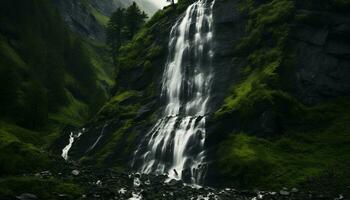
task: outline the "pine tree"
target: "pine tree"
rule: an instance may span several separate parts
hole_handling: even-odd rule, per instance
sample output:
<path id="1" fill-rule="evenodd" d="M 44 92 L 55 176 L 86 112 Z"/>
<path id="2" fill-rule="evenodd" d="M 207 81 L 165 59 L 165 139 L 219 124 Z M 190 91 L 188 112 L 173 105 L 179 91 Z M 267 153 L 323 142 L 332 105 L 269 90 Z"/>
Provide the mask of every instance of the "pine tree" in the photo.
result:
<path id="1" fill-rule="evenodd" d="M 131 39 L 141 27 L 144 24 L 147 17 L 147 15 L 142 11 L 140 9 L 134 1 L 133 4 L 131 6 L 127 8 L 126 13 L 126 18 L 125 16 L 126 22 L 126 26 L 129 34 L 128 35 L 128 39 Z"/>
<path id="2" fill-rule="evenodd" d="M 106 42 L 110 49 L 113 60 L 115 66 L 117 65 L 116 60 L 120 47 L 126 42 L 132 39 L 132 38 L 142 26 L 145 22 L 147 15 L 142 11 L 140 9 L 134 1 L 133 4 L 126 9 L 120 8 L 115 11 L 112 15 L 108 23 L 106 31 L 107 38 Z"/>
<path id="3" fill-rule="evenodd" d="M 107 28 L 107 34 L 106 32 L 107 38 L 107 44 L 110 48 L 113 59 L 114 64 L 116 64 L 115 59 L 118 53 L 118 51 L 121 46 L 126 39 L 125 20 L 125 9 L 121 8 L 118 9 L 113 13 L 108 23 Z"/>

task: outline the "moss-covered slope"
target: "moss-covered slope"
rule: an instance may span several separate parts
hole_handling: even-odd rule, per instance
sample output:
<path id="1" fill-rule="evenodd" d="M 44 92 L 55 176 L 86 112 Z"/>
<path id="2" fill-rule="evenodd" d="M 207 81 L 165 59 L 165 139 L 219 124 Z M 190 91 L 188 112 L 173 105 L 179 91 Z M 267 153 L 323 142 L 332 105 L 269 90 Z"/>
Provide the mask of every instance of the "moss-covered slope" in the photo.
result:
<path id="1" fill-rule="evenodd" d="M 0 2 L 0 120 L 1 176 L 5 175 L 22 173 L 35 170 L 46 169 L 51 165 L 47 149 L 60 134 L 61 129 L 68 125 L 77 127 L 82 125 L 89 119 L 92 114 L 96 113 L 108 98 L 110 88 L 114 82 L 111 78 L 113 75 L 111 62 L 105 46 L 71 33 L 49 0 L 13 0 Z"/>
<path id="2" fill-rule="evenodd" d="M 248 188 L 264 188 L 299 187 L 304 184 L 310 187 L 317 183 L 316 189 L 331 190 L 335 188 L 345 191 L 350 181 L 348 170 L 350 166 L 348 161 L 350 157 L 349 150 L 350 128 L 348 123 L 350 112 L 348 101 L 349 97 L 349 78 L 341 78 L 341 74 L 350 74 L 346 72 L 346 66 L 349 62 L 349 51 L 344 50 L 339 45 L 330 50 L 330 46 L 341 41 L 343 45 L 349 47 L 348 29 L 340 29 L 341 26 L 349 27 L 349 17 L 345 14 L 350 4 L 345 1 L 301 1 L 285 0 L 259 1 L 250 0 L 240 1 L 239 12 L 246 18 L 245 34 L 234 48 L 232 56 L 236 65 L 240 70 L 240 80 L 232 86 L 221 105 L 214 113 L 211 119 L 209 127 L 210 132 L 208 146 L 213 163 L 213 169 L 218 175 L 216 184 L 223 185 L 231 184 L 237 187 Z M 332 73 L 337 76 L 336 81 L 326 76 Z M 312 74 L 311 78 L 305 74 Z"/>

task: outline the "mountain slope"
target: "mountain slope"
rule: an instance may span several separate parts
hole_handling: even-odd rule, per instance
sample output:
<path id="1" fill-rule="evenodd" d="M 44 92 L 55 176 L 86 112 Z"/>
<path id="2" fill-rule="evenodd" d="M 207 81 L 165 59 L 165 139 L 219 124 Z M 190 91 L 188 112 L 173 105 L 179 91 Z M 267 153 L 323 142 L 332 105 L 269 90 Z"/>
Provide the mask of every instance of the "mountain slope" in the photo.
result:
<path id="1" fill-rule="evenodd" d="M 46 152 L 38 147 L 48 147 L 59 134 L 60 130 L 67 125 L 74 126 L 81 126 L 99 109 L 109 96 L 109 88 L 113 83 L 108 76 L 113 73 L 104 70 L 112 63 L 105 48 L 72 34 L 61 19 L 50 1 L 45 0 L 33 1 L 1 1 L 0 27 L 0 68 L 1 84 L 0 88 L 1 96 L 0 118 L 1 122 L 2 148 L 7 149 L 3 151 L 1 159 L 8 159 L 15 154 L 21 162 L 4 162 L 1 174 L 7 174 L 21 172 L 30 169 L 34 170 L 38 166 L 44 166 L 48 163 Z M 22 162 L 27 163 L 26 167 L 20 166 Z M 106 65 L 104 69 L 101 65 Z"/>
<path id="2" fill-rule="evenodd" d="M 117 71 L 112 67 L 108 50 L 101 42 L 104 36 L 102 30 L 111 7 L 123 5 L 115 1 L 57 1 L 54 6 L 50 0 L 3 0 L 0 4 L 0 199 L 12 198 L 19 192 L 36 192 L 41 199 L 58 199 L 67 194 L 76 199 L 88 192 L 89 198 L 99 198 L 101 193 L 108 198 L 119 198 L 121 185 L 137 185 L 138 174 L 129 176 L 124 173 L 130 171 L 137 146 L 159 118 L 164 105 L 160 99 L 161 79 L 166 61 L 170 30 L 192 1 L 181 0 L 175 7 L 170 6 L 156 13 L 133 38 L 122 46 L 117 57 Z M 284 187 L 296 187 L 304 191 L 311 200 L 310 191 L 349 196 L 350 127 L 349 123 L 350 109 L 349 99 L 350 89 L 350 17 L 348 12 L 350 5 L 346 0 L 325 1 L 309 0 L 217 0 L 214 7 L 214 48 L 213 69 L 215 74 L 206 125 L 207 136 L 205 144 L 207 163 L 206 185 L 250 189 L 278 190 Z M 84 126 L 83 134 L 75 141 L 69 153 L 72 162 L 64 163 L 60 156 L 71 132 L 79 131 Z M 160 185 L 149 185 L 142 179 L 142 187 L 153 187 L 143 193 L 150 198 L 164 194 Z M 172 181 L 166 186 L 174 190 L 185 188 L 181 183 Z M 117 176 L 109 171 L 99 170 L 106 167 L 122 173 Z M 81 169 L 81 176 L 72 175 L 72 169 Z M 48 169 L 55 171 L 54 177 L 47 172 L 35 173 Z M 56 173 L 56 167 L 63 169 L 64 175 Z M 80 162 L 98 168 L 81 167 Z M 164 182 L 162 177 L 154 177 L 160 182 Z M 184 196 L 192 191 L 185 189 Z M 128 198 L 134 195 L 129 191 Z M 151 190 L 157 190 L 156 196 Z M 112 188 L 108 184 L 119 187 Z"/>
<path id="3" fill-rule="evenodd" d="M 127 8 L 132 4 L 133 0 L 79 0 L 75 1 L 65 0 L 52 0 L 55 6 L 56 6 L 65 22 L 71 29 L 73 31 L 81 35 L 101 42 L 105 42 L 105 27 L 111 14 L 118 8 Z M 142 0 L 136 0 L 136 2 L 140 8 L 148 14 L 148 16 L 151 16 L 159 9 L 150 3 Z"/>
<path id="4" fill-rule="evenodd" d="M 207 125 L 208 135 L 206 145 L 209 161 L 207 183 L 224 186 L 229 185 L 244 188 L 279 188 L 283 186 L 298 186 L 309 184 L 308 180 L 322 184 L 335 183 L 328 187 L 345 189 L 350 180 L 347 170 L 349 163 L 348 142 L 350 138 L 348 125 L 349 107 L 347 101 L 349 97 L 349 40 L 349 17 L 346 13 L 349 4 L 341 1 L 318 3 L 314 1 L 303 2 L 295 0 L 271 1 L 250 1 L 217 1 L 214 8 L 215 34 L 215 55 L 213 63 L 215 71 L 210 117 Z M 165 61 L 168 35 L 171 27 L 177 17 L 187 5 L 180 2 L 177 10 L 169 8 L 157 14 L 133 40 L 122 48 L 119 57 L 119 71 L 117 77 L 117 93 L 98 114 L 95 122 L 87 125 L 89 130 L 73 148 L 72 155 L 87 162 L 118 168 L 130 166 L 136 146 L 154 123 L 163 104 L 158 100 L 160 79 Z M 102 142 L 92 151 L 85 154 L 86 150 L 101 134 L 102 127 L 105 127 Z M 331 173 L 332 178 L 326 176 Z"/>

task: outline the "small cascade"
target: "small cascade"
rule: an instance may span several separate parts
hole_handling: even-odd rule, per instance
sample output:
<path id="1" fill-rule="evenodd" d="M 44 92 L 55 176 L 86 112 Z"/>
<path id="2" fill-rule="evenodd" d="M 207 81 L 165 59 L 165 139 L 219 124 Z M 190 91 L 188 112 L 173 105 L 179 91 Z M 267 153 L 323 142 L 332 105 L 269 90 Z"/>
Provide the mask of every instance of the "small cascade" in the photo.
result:
<path id="1" fill-rule="evenodd" d="M 188 7 L 184 15 L 176 23 L 172 28 L 168 45 L 169 51 L 167 62 L 162 79 L 162 86 L 161 97 L 166 103 L 162 116 L 154 126 L 148 133 L 140 144 L 134 155 L 133 165 L 142 173 L 168 174 L 169 178 L 178 180 L 181 179 L 195 185 L 202 183 L 205 172 L 205 155 L 204 144 L 206 136 L 205 128 L 207 109 L 207 105 L 210 98 L 210 92 L 213 75 L 211 66 L 214 53 L 212 41 L 213 37 L 213 9 L 214 1 L 206 0 L 199 0 Z"/>
<path id="2" fill-rule="evenodd" d="M 99 136 L 94 143 L 90 146 L 86 152 L 89 152 L 93 150 L 100 141 L 101 139 L 104 135 L 105 128 L 109 125 L 107 123 L 102 127 L 101 132 Z"/>
<path id="3" fill-rule="evenodd" d="M 85 129 L 84 127 L 81 131 L 75 132 L 70 132 L 69 139 L 69 143 L 62 149 L 62 153 L 61 156 L 66 160 L 70 159 L 69 158 L 68 154 L 75 140 L 79 138 L 83 133 L 85 130 Z"/>

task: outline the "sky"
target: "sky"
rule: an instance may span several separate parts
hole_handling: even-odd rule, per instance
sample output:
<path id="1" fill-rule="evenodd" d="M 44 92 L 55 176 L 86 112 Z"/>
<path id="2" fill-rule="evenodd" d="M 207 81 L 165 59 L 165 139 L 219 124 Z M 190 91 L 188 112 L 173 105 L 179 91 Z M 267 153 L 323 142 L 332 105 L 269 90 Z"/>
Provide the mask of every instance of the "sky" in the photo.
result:
<path id="1" fill-rule="evenodd" d="M 161 9 L 165 6 L 169 4 L 170 3 L 166 1 L 168 0 L 144 0 L 147 1 L 155 5 L 160 9 Z"/>

